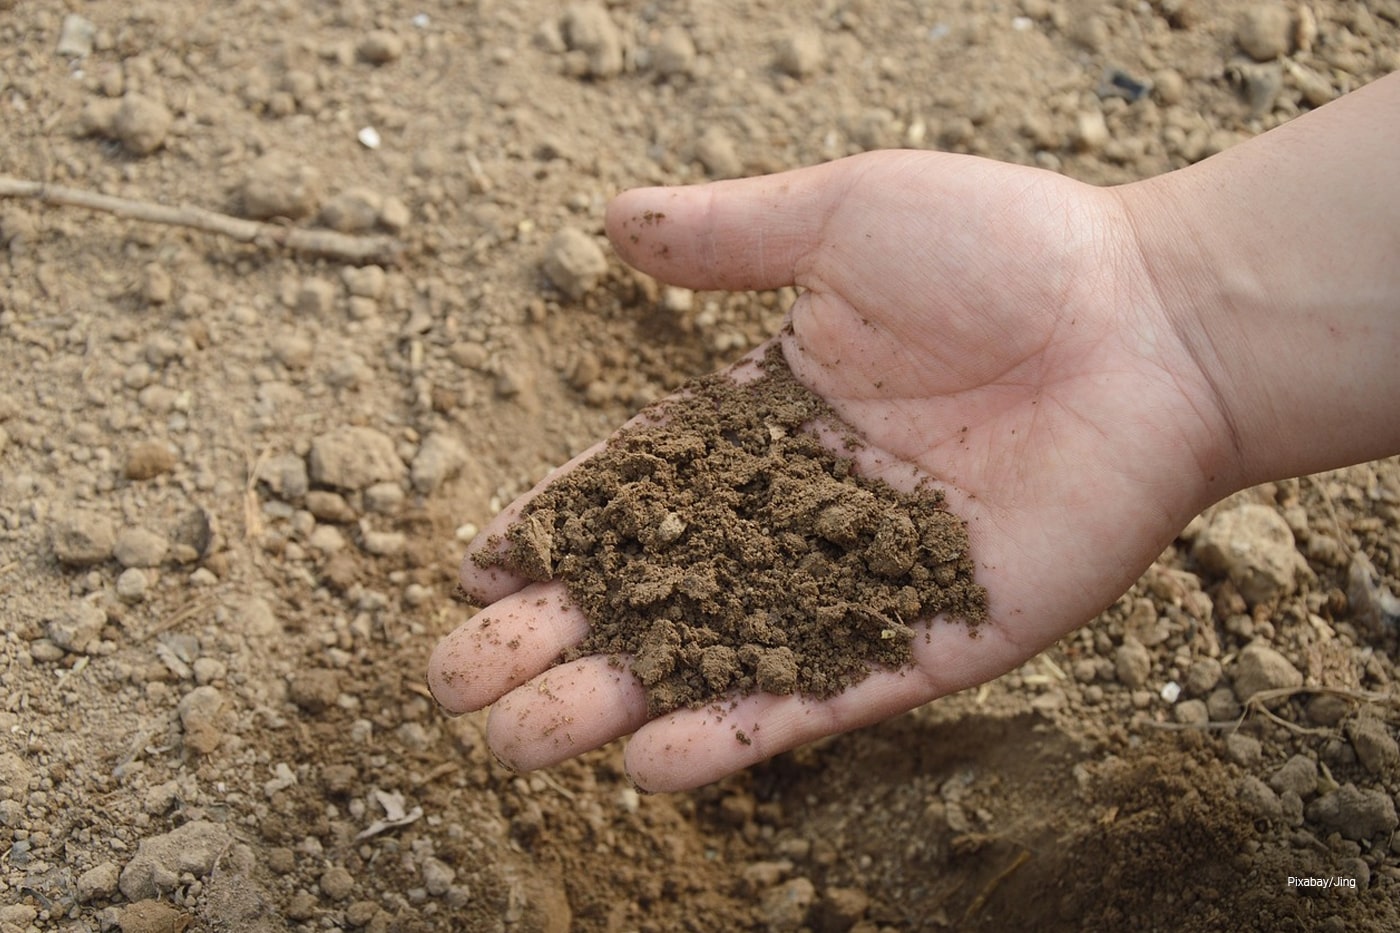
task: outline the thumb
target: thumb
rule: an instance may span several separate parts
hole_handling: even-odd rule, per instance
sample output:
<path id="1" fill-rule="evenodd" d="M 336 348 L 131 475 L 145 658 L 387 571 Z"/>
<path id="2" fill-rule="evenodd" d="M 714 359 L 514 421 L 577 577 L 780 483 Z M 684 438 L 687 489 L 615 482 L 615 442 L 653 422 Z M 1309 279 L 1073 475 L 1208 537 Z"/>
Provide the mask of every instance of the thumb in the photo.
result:
<path id="1" fill-rule="evenodd" d="M 607 206 L 606 231 L 622 258 L 637 268 L 665 282 L 695 289 L 718 290 L 765 290 L 795 284 L 802 260 L 818 246 L 827 220 L 848 189 L 849 159 L 773 175 L 690 186 L 642 188 L 621 193 Z"/>

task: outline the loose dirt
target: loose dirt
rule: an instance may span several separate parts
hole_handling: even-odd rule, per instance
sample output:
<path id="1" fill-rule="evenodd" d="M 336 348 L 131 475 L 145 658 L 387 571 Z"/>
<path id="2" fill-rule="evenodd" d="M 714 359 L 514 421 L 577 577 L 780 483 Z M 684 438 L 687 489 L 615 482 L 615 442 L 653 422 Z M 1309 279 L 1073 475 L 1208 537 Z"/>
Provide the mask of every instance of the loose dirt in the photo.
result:
<path id="1" fill-rule="evenodd" d="M 739 383 L 722 374 L 691 381 L 675 397 L 653 406 L 598 454 L 532 499 L 505 544 L 477 553 L 483 566 L 502 564 L 534 580 L 561 579 L 590 622 L 590 633 L 567 657 L 606 654 L 626 664 L 646 689 L 648 712 L 653 716 L 757 691 L 828 697 L 864 679 L 874 665 L 898 670 L 911 662 L 912 622 L 946 614 L 975 628 L 985 616 L 985 594 L 974 578 L 965 528 L 932 489 L 906 494 L 854 472 L 851 451 L 862 442 L 825 403 L 795 380 L 776 344 L 760 360 L 755 378 Z M 844 444 L 845 452 L 824 446 L 817 430 Z"/>
<path id="2" fill-rule="evenodd" d="M 1090 625 L 995 682 L 854 734 L 820 741 L 694 793 L 641 797 L 627 783 L 616 744 L 536 775 L 510 775 L 489 755 L 483 716 L 441 717 L 422 683 L 431 646 L 471 611 L 451 598 L 465 539 L 551 469 L 682 384 L 735 360 L 780 329 L 791 292 L 727 295 L 670 288 L 622 267 L 601 237 L 606 199 L 621 188 L 787 169 L 879 147 L 941 148 L 1040 166 L 1098 184 L 1126 182 L 1198 161 L 1400 66 L 1400 3 L 1000 0 L 793 3 L 717 0 L 558 4 L 544 0 L 302 3 L 0 0 L 0 174 L 134 201 L 397 245 L 376 264 L 21 197 L 0 202 L 0 930 L 502 931 L 1355 930 L 1400 930 L 1395 595 L 1400 589 L 1400 467 L 1392 460 L 1250 490 L 1199 517 L 1125 596 Z"/>

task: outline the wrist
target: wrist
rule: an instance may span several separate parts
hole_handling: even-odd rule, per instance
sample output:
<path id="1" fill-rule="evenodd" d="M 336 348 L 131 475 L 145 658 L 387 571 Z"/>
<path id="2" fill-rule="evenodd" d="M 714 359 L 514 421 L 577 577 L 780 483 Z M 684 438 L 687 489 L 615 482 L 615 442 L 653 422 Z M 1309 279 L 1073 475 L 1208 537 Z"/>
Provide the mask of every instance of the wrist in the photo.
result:
<path id="1" fill-rule="evenodd" d="M 1213 393 L 1237 461 L 1236 488 L 1272 479 L 1315 472 L 1400 453 L 1400 423 L 1393 414 L 1400 387 L 1400 217 L 1400 188 L 1393 183 L 1393 151 L 1400 142 L 1400 122 L 1387 118 L 1400 110 L 1400 78 L 1397 74 L 1190 168 L 1115 190 L 1135 230 L 1145 270 L 1173 330 Z"/>

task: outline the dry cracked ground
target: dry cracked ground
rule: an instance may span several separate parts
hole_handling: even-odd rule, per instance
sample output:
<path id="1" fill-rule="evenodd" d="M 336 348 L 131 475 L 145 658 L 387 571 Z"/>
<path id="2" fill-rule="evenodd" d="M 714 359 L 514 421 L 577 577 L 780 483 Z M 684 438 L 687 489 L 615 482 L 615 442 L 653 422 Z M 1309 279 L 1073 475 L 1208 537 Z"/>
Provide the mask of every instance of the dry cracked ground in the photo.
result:
<path id="1" fill-rule="evenodd" d="M 150 2 L 0 0 L 0 613 L 0 930 L 464 930 L 468 931 L 1351 930 L 1400 929 L 1396 665 L 1400 471 L 1392 460 L 1250 490 L 1200 516 L 1133 589 L 1091 625 L 995 683 L 855 734 L 823 741 L 694 793 L 642 797 L 626 783 L 616 746 L 531 776 L 507 774 L 484 747 L 481 716 L 442 717 L 422 685 L 431 644 L 472 610 L 452 600 L 454 566 L 474 529 L 548 470 L 675 385 L 736 357 L 778 327 L 791 294 L 722 295 L 667 288 L 623 268 L 601 240 L 603 204 L 620 188 L 772 171 L 886 146 L 936 148 L 1037 165 L 1108 185 L 1195 162 L 1400 67 L 1400 3 L 1011 0 L 494 2 L 490 0 Z"/>

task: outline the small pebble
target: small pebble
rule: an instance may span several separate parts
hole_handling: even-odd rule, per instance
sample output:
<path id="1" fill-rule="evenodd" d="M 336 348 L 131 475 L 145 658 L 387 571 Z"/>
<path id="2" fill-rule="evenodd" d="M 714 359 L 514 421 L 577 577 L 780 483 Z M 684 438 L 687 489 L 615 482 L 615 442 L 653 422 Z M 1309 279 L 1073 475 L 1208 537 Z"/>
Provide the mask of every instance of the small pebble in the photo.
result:
<path id="1" fill-rule="evenodd" d="M 1243 767 L 1250 768 L 1258 764 L 1262 759 L 1262 743 L 1256 738 L 1237 732 L 1231 732 L 1225 738 L 1226 756 L 1233 762 Z"/>
<path id="2" fill-rule="evenodd" d="M 1078 149 L 1085 152 L 1092 152 L 1103 148 L 1110 140 L 1110 133 L 1103 113 L 1098 110 L 1088 110 L 1080 113 L 1076 119 L 1074 138 L 1075 144 Z"/>
<path id="3" fill-rule="evenodd" d="M 364 550 L 371 555 L 383 557 L 395 556 L 402 553 L 406 545 L 406 536 L 400 532 L 388 532 L 368 531 L 363 534 L 361 543 Z"/>
<path id="4" fill-rule="evenodd" d="M 596 1 L 571 4 L 566 10 L 560 24 L 561 32 L 568 49 L 579 54 L 583 62 L 582 75 L 595 78 L 609 78 L 620 74 L 624 64 L 622 35 L 604 6 Z"/>
<path id="5" fill-rule="evenodd" d="M 823 39 L 821 33 L 815 30 L 799 30 L 783 38 L 778 44 L 775 65 L 779 71 L 794 78 L 801 79 L 811 76 L 821 69 L 824 63 L 825 55 Z"/>
<path id="6" fill-rule="evenodd" d="M 144 599 L 149 585 L 149 580 L 145 571 L 138 567 L 128 567 L 118 577 L 115 585 L 116 593 L 121 600 L 128 603 L 138 603 Z"/>
<path id="7" fill-rule="evenodd" d="M 1293 534 L 1286 521 L 1276 509 L 1258 503 L 1247 503 L 1216 513 L 1193 544 L 1193 556 L 1206 571 L 1229 577 L 1250 606 L 1292 593 L 1296 587 L 1296 578 L 1306 563 L 1296 549 Z"/>
<path id="8" fill-rule="evenodd" d="M 1309 721 L 1315 725 L 1329 727 L 1333 727 L 1342 722 L 1350 712 L 1351 707 L 1347 700 L 1334 694 L 1320 693 L 1313 696 L 1307 703 L 1304 711 Z"/>
<path id="9" fill-rule="evenodd" d="M 79 903 L 88 903 L 93 901 L 112 897 L 117 892 L 120 870 L 115 863 L 107 861 L 85 871 L 76 878 L 76 892 Z"/>
<path id="10" fill-rule="evenodd" d="M 56 50 L 57 55 L 74 58 L 84 58 L 93 51 L 97 28 L 93 22 L 79 15 L 70 13 L 64 17 Z"/>
<path id="11" fill-rule="evenodd" d="M 1176 722 L 1188 725 L 1203 725 L 1211 721 L 1205 701 L 1198 699 L 1190 699 L 1177 704 L 1173 709 L 1173 715 Z"/>
<path id="12" fill-rule="evenodd" d="M 320 521 L 344 524 L 354 522 L 358 516 L 342 494 L 325 490 L 312 490 L 305 494 L 305 506 L 314 518 Z"/>
<path id="13" fill-rule="evenodd" d="M 128 900 L 139 901 L 159 896 L 158 880 L 167 889 L 175 886 L 182 872 L 201 878 L 211 871 L 219 857 L 226 853 L 232 841 L 227 828 L 220 824 L 204 820 L 195 820 L 183 824 L 170 832 L 142 839 L 135 854 L 121 871 L 119 889 Z M 158 929 L 185 929 L 182 922 Z"/>
<path id="14" fill-rule="evenodd" d="M 340 694 L 340 675 L 334 670 L 327 668 L 313 668 L 296 672 L 290 679 L 288 685 L 288 697 L 302 710 L 313 715 L 320 713 L 334 705 Z"/>
<path id="15" fill-rule="evenodd" d="M 337 290 L 333 283 L 321 278 L 309 278 L 303 281 L 297 293 L 295 303 L 296 310 L 303 315 L 325 316 L 333 309 Z"/>
<path id="16" fill-rule="evenodd" d="M 164 105 L 140 94 L 129 93 L 124 96 L 112 122 L 112 133 L 128 151 L 135 155 L 142 156 L 152 153 L 163 145 L 174 117 Z"/>
<path id="17" fill-rule="evenodd" d="M 1400 763 L 1400 747 L 1384 721 L 1371 714 L 1364 714 L 1346 724 L 1346 734 L 1356 754 L 1357 759 L 1372 775 L 1383 776 L 1395 770 Z"/>
<path id="18" fill-rule="evenodd" d="M 116 527 L 106 516 L 85 509 L 72 509 L 61 512 L 54 522 L 51 538 L 54 553 L 59 562 L 70 566 L 81 567 L 103 563 L 111 557 L 116 541 Z"/>
<path id="19" fill-rule="evenodd" d="M 146 481 L 171 471 L 176 464 L 176 456 L 169 446 L 159 441 L 143 441 L 134 445 L 128 453 L 124 471 L 126 478 L 135 481 Z"/>
<path id="20" fill-rule="evenodd" d="M 688 32 L 680 26 L 670 25 L 663 30 L 653 51 L 652 63 L 657 72 L 662 76 L 668 78 L 690 74 L 694 68 L 697 56 L 696 48 Z"/>
<path id="21" fill-rule="evenodd" d="M 1115 671 L 1119 681 L 1130 688 L 1142 687 L 1146 682 L 1151 670 L 1151 657 L 1146 647 L 1138 639 L 1128 636 L 1115 653 Z"/>
<path id="22" fill-rule="evenodd" d="M 454 869 L 439 859 L 432 857 L 428 857 L 423 862 L 422 871 L 424 886 L 429 894 L 436 897 L 445 895 L 455 879 L 456 873 Z"/>
<path id="23" fill-rule="evenodd" d="M 368 512 L 387 515 L 395 514 L 401 507 L 405 498 L 403 488 L 396 483 L 384 482 L 371 485 L 364 490 L 363 497 L 365 508 Z"/>
<path id="24" fill-rule="evenodd" d="M 595 238 L 576 228 L 569 227 L 559 231 L 548 244 L 542 265 L 545 274 L 552 284 L 571 299 L 577 300 L 593 289 L 608 271 L 607 258 Z"/>
<path id="25" fill-rule="evenodd" d="M 106 612 L 88 600 L 72 600 L 56 618 L 49 620 L 45 626 L 45 634 L 51 642 L 66 651 L 82 652 L 98 639 L 108 619 Z"/>
<path id="26" fill-rule="evenodd" d="M 383 296 L 388 283 L 387 275 L 384 269 L 377 265 L 368 265 L 360 267 L 346 267 L 342 273 L 342 278 L 347 290 L 351 296 L 377 300 Z"/>
<path id="27" fill-rule="evenodd" d="M 1241 48 L 1256 61 L 1261 62 L 1274 60 L 1286 54 L 1290 50 L 1293 30 L 1292 17 L 1287 7 L 1281 3 L 1268 2 L 1254 4 L 1246 10 L 1237 29 L 1236 38 Z"/>
<path id="28" fill-rule="evenodd" d="M 743 166 L 731 137 L 720 127 L 711 125 L 703 132 L 696 145 L 696 157 L 701 163 L 710 177 L 716 179 L 734 178 L 743 174 Z"/>
<path id="29" fill-rule="evenodd" d="M 246 216 L 261 220 L 283 217 L 296 220 L 307 217 L 315 212 L 321 198 L 321 181 L 319 172 L 313 167 L 300 163 L 281 153 L 273 152 L 258 158 L 249 168 L 242 187 L 243 210 Z"/>
<path id="30" fill-rule="evenodd" d="M 359 490 L 381 481 L 399 481 L 406 478 L 407 471 L 391 438 L 376 429 L 362 426 L 349 426 L 328 431 L 312 439 L 307 460 L 310 478 L 315 484 L 348 490 Z"/>
<path id="31" fill-rule="evenodd" d="M 444 482 L 458 473 L 468 462 L 468 452 L 465 446 L 453 436 L 442 432 L 434 432 L 426 437 L 420 446 L 413 460 L 410 473 L 414 489 L 420 494 L 429 495 L 436 491 Z"/>
<path id="32" fill-rule="evenodd" d="M 340 866 L 332 866 L 323 873 L 319 883 L 322 893 L 331 900 L 340 901 L 349 898 L 353 892 L 355 884 L 353 877 L 348 870 Z"/>
<path id="33" fill-rule="evenodd" d="M 365 35 L 359 42 L 356 51 L 360 59 L 373 65 L 383 65 L 397 60 L 402 56 L 404 49 L 404 39 L 387 30 L 374 30 Z"/>
<path id="34" fill-rule="evenodd" d="M 1289 660 L 1268 645 L 1256 642 L 1251 644 L 1241 651 L 1231 669 L 1235 695 L 1242 703 L 1259 692 L 1302 686 L 1303 676 Z"/>
<path id="35" fill-rule="evenodd" d="M 1297 754 L 1280 766 L 1269 779 L 1269 785 L 1280 794 L 1292 791 L 1301 798 L 1308 798 L 1317 792 L 1318 770 L 1316 763 L 1305 755 Z"/>
<path id="36" fill-rule="evenodd" d="M 1307 806 L 1305 814 L 1308 821 L 1317 824 L 1327 831 L 1338 831 L 1344 838 L 1359 841 L 1370 839 L 1383 833 L 1391 833 L 1399 823 L 1393 799 L 1382 790 L 1371 788 L 1358 788 L 1350 782 L 1337 789 L 1318 798 Z"/>
<path id="37" fill-rule="evenodd" d="M 130 526 L 118 531 L 113 549 L 113 555 L 119 564 L 126 568 L 147 568 L 158 567 L 164 560 L 169 550 L 169 542 L 165 537 L 149 529 L 137 526 Z"/>
<path id="38" fill-rule="evenodd" d="M 327 201 L 322 207 L 319 218 L 321 223 L 332 230 L 348 234 L 360 234 L 373 229 L 378 221 L 383 201 L 383 196 L 368 188 L 354 187 L 340 193 Z"/>

